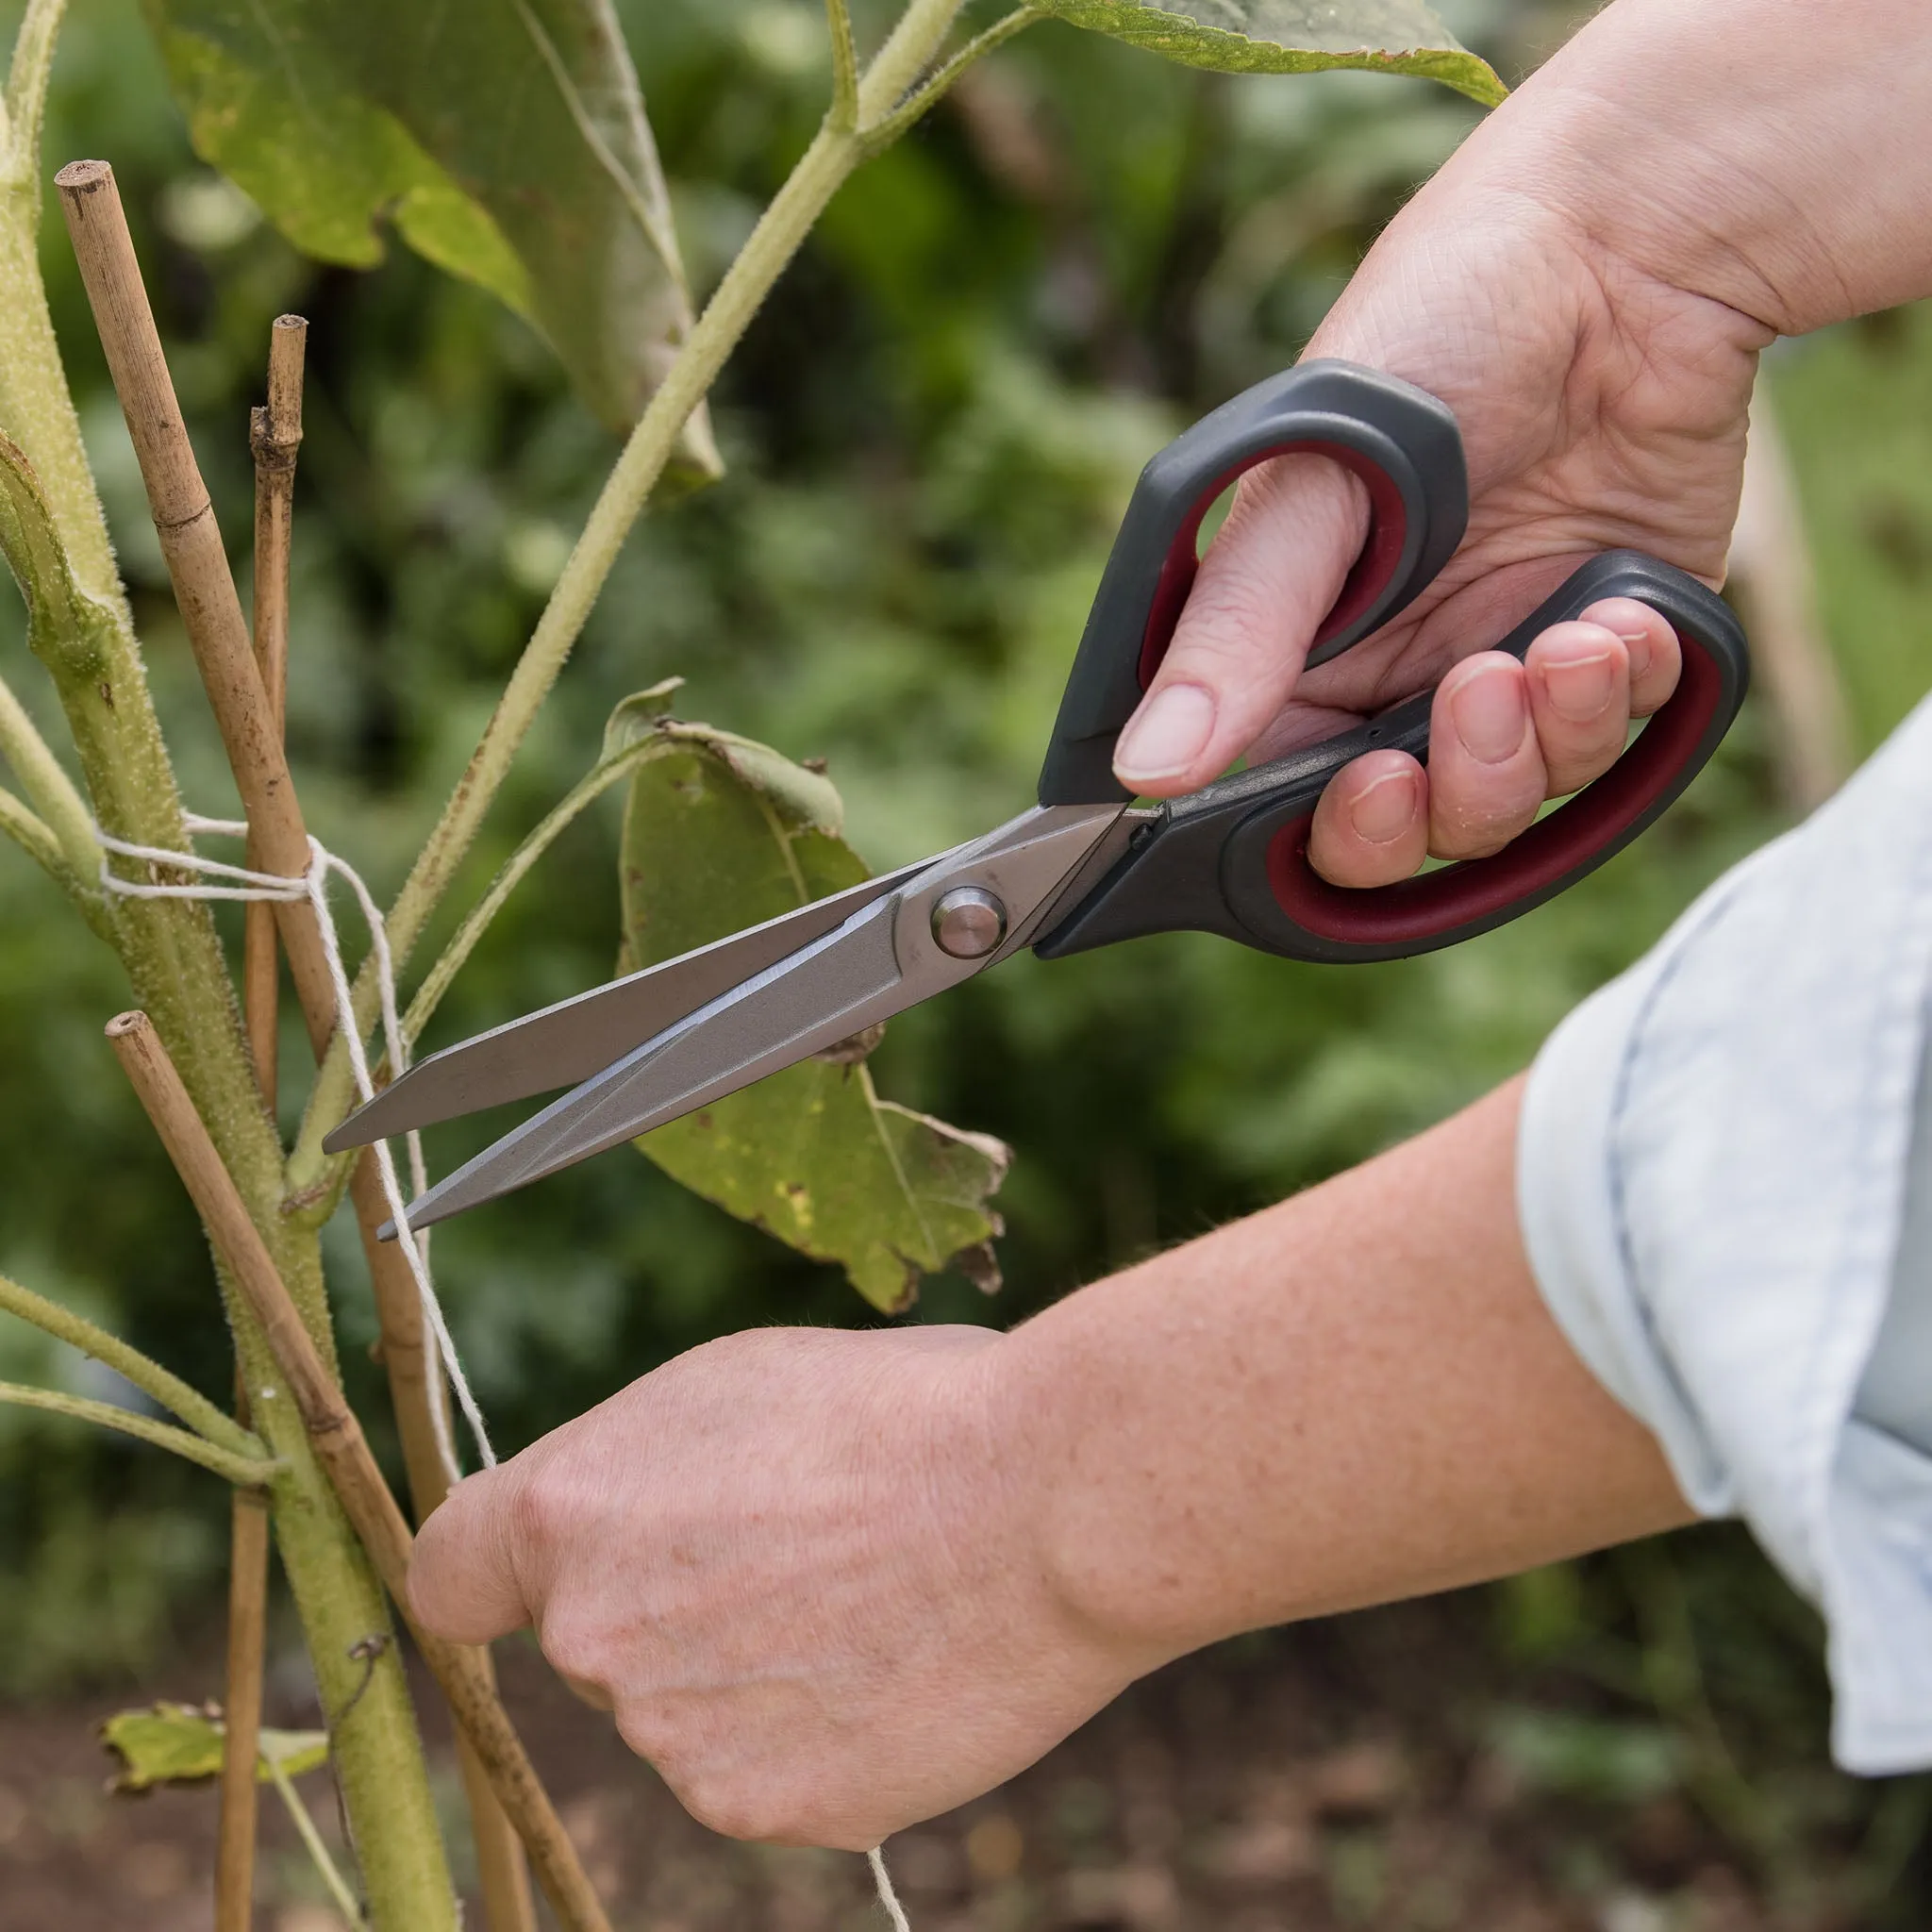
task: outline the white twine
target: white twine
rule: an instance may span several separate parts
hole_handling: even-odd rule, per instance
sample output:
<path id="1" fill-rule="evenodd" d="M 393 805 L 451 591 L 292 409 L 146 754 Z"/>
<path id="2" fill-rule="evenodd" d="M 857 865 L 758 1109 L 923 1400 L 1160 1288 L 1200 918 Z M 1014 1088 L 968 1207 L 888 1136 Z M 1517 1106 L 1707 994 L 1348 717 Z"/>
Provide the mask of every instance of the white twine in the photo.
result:
<path id="1" fill-rule="evenodd" d="M 310 866 L 300 878 L 263 873 L 191 854 L 121 841 L 95 826 L 95 835 L 107 854 L 197 874 L 202 883 L 179 884 L 128 880 L 114 874 L 104 856 L 99 874 L 104 890 L 122 897 L 310 904 L 320 930 L 336 1004 L 338 1026 L 346 1043 L 358 1099 L 366 1105 L 374 1096 L 374 1087 L 326 891 L 329 874 L 341 875 L 353 891 L 371 938 L 380 1001 L 382 1031 L 393 1078 L 408 1066 L 408 1053 L 397 1008 L 392 959 L 383 916 L 358 872 L 310 836 Z M 412 1231 L 397 1172 L 387 1140 L 373 1143 L 382 1189 L 442 1363 L 485 1467 L 497 1461 L 427 1269 L 427 1234 Z M 880 1902 L 894 1932 L 911 1932 L 879 1846 L 866 1854 Z M 452 1482 L 461 1474 L 441 1402 L 430 1402 L 437 1444 Z M 188 833 L 246 838 L 247 824 L 183 813 Z M 407 1134 L 412 1194 L 421 1195 L 428 1185 L 419 1132 Z"/>
<path id="2" fill-rule="evenodd" d="M 909 1923 L 898 1898 L 884 1859 L 882 1847 L 874 1847 L 867 1855 L 880 1902 L 887 1913 L 894 1932 L 910 1932 Z"/>
<path id="3" fill-rule="evenodd" d="M 392 1076 L 401 1074 L 408 1060 L 396 1002 L 393 965 L 383 916 L 356 869 L 309 837 L 310 865 L 300 878 L 264 873 L 188 853 L 152 847 L 117 839 L 95 826 L 95 835 L 106 853 L 199 874 L 199 882 L 185 884 L 128 880 L 114 874 L 104 856 L 99 875 L 104 890 L 122 897 L 310 904 L 317 923 L 331 980 L 339 1028 L 347 1046 L 356 1091 L 364 1105 L 374 1097 L 374 1086 L 326 890 L 330 874 L 342 877 L 351 888 L 370 934 L 379 995 L 383 1034 Z M 408 1207 L 389 1143 L 378 1140 L 374 1149 L 381 1188 L 445 1373 L 486 1468 L 497 1460 L 436 1293 L 428 1267 L 426 1231 L 419 1236 L 408 1224 Z M 442 1403 L 433 1399 L 429 1406 L 438 1449 L 451 1481 L 459 1480 L 461 1470 Z M 183 814 L 188 833 L 247 837 L 247 823 Z M 407 1135 L 412 1194 L 420 1195 L 428 1186 L 419 1133 Z"/>

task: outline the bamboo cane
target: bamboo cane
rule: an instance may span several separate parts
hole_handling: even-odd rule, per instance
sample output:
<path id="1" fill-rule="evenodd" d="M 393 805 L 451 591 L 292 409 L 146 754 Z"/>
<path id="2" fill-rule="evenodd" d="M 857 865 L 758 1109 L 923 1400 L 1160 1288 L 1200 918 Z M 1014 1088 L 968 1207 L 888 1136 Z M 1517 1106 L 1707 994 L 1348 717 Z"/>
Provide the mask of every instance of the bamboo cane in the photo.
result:
<path id="1" fill-rule="evenodd" d="M 420 1294 L 398 1244 L 375 1241 L 373 1230 L 388 1216 L 374 1156 L 365 1152 L 352 1175 L 352 1193 L 377 1307 L 381 1353 L 398 1428 L 415 1520 L 420 1524 L 443 1501 L 450 1486 L 433 1407 L 446 1404 L 446 1390 L 439 1363 L 425 1335 Z M 491 1790 L 484 1768 L 460 1730 L 457 1738 L 458 1764 L 470 1810 L 488 1932 L 535 1932 L 534 1906 L 524 1851 Z M 486 1671 L 493 1673 L 487 1649 L 478 1652 Z"/>
<path id="2" fill-rule="evenodd" d="M 84 159 L 67 165 L 56 177 L 75 251 L 136 455 L 181 616 L 231 763 L 263 869 L 291 877 L 303 876 L 311 862 L 308 835 L 208 495 L 187 435 L 109 164 Z M 312 908 L 304 900 L 274 907 L 299 999 L 318 1057 L 334 1028 L 333 990 Z"/>
<path id="3" fill-rule="evenodd" d="M 172 583 L 265 871 L 299 877 L 310 864 L 308 840 L 274 714 L 252 648 L 216 521 L 181 416 L 109 164 L 92 160 L 71 163 L 57 177 L 70 234 L 141 468 Z M 436 1671 L 460 1728 L 471 1737 L 558 1909 L 572 1926 L 605 1924 L 576 1855 L 529 1767 L 497 1698 L 486 1665 L 466 1651 L 449 1672 Z M 319 1059 L 335 1026 L 334 993 L 319 928 L 306 902 L 276 904 L 275 917 L 312 1046 Z M 385 1507 L 358 1490 L 357 1458 L 346 1464 L 344 1505 L 393 1593 L 406 1572 L 408 1531 L 345 1406 L 336 1395 L 333 1407 L 347 1417 Z M 541 1803 L 501 1783 L 515 1768 L 498 1737 L 493 1754 L 477 1728 L 505 1735 Z M 367 1190 L 358 1208 L 367 1239 L 388 1212 Z M 326 1440 L 317 1437 L 317 1448 L 335 1477 Z M 369 1540 L 375 1533 L 390 1537 L 386 1550 Z M 533 1843 L 530 1829 L 548 1836 Z"/>
<path id="4" fill-rule="evenodd" d="M 236 1488 L 231 1505 L 231 1555 L 224 1707 L 225 1733 L 217 1843 L 215 1932 L 249 1932 L 252 1920 L 258 1800 L 257 1765 L 261 1713 L 270 1533 L 268 1498 L 265 1490 Z"/>
<path id="5" fill-rule="evenodd" d="M 265 1654 L 270 1523 L 265 1495 L 237 1489 L 231 1502 L 231 1554 L 225 1697 L 225 1740 L 217 1840 L 215 1932 L 250 1932 L 259 1791 L 257 1772 Z M 256 475 L 256 505 L 253 651 L 278 734 L 284 727 L 289 599 L 288 571 L 294 463 L 299 441 L 306 321 L 284 315 L 271 330 L 267 405 L 253 411 L 250 439 Z M 266 903 L 251 902 L 244 908 L 243 1010 L 258 1087 L 271 1118 L 277 1100 L 278 960 L 273 910 Z M 238 1374 L 236 1415 L 246 1424 L 247 1395 Z M 250 862 L 262 863 L 251 839 Z"/>
<path id="6" fill-rule="evenodd" d="M 359 1424 L 325 1366 L 160 1038 L 144 1013 L 118 1015 L 105 1030 L 202 1219 L 216 1251 L 263 1330 L 311 1441 L 348 1516 L 400 1611 L 525 1846 L 546 1895 L 568 1932 L 609 1932 L 608 1923 L 556 1811 L 498 1699 L 478 1650 L 452 1643 L 420 1628 L 410 1616 L 407 1584 L 412 1535 L 370 1451 Z"/>
<path id="7" fill-rule="evenodd" d="M 294 474 L 302 433 L 303 374 L 308 323 L 299 316 L 284 315 L 272 327 L 266 405 L 252 411 L 250 441 L 255 472 L 253 653 L 278 742 L 284 740 L 290 605 L 289 576 Z M 277 1099 L 277 953 L 274 908 L 264 902 L 251 902 L 244 908 L 243 1005 L 258 1081 L 272 1117 Z M 249 864 L 263 868 L 267 861 L 251 835 Z"/>

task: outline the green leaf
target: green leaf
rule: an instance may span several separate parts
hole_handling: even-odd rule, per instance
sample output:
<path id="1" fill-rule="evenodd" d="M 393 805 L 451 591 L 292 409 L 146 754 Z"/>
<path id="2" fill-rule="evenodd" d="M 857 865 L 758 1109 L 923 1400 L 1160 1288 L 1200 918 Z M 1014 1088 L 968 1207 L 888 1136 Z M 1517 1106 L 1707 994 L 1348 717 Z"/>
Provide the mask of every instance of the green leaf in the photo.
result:
<path id="1" fill-rule="evenodd" d="M 221 1773 L 226 1733 L 220 1707 L 213 1705 L 194 1707 L 160 1701 L 150 1707 L 121 1712 L 106 1720 L 98 1728 L 104 1745 L 120 1757 L 124 1768 L 113 1781 L 113 1790 L 123 1793 L 142 1792 L 158 1785 L 208 1780 Z M 271 1782 L 271 1763 L 291 1778 L 321 1766 L 328 1757 L 328 1737 L 324 1731 L 285 1731 L 264 1728 L 258 1734 L 258 1781 Z"/>
<path id="2" fill-rule="evenodd" d="M 378 221 L 386 218 L 420 255 L 491 291 L 548 338 L 590 407 L 615 429 L 632 425 L 691 325 L 691 308 L 661 172 L 635 73 L 608 0 L 470 0 L 462 7 L 394 4 L 394 0 L 142 0 L 198 154 L 232 177 L 299 248 L 324 260 L 368 268 L 382 256 Z M 685 475 L 717 474 L 718 460 L 702 414 L 686 433 Z"/>
<path id="3" fill-rule="evenodd" d="M 1301 73 L 1345 67 L 1436 79 L 1488 107 L 1501 102 L 1507 91 L 1489 64 L 1464 49 L 1425 0 L 1038 0 L 1043 10 L 1079 26 L 1146 47 L 1182 63 L 1226 72 Z"/>
<path id="4" fill-rule="evenodd" d="M 955 1266 L 990 1291 L 999 1283 L 990 1243 L 1002 1225 L 989 1206 L 1011 1158 L 1003 1142 L 958 1129 L 879 1098 L 864 1060 L 877 1034 L 794 1066 L 640 1139 L 637 1146 L 682 1184 L 813 1257 L 841 1263 L 859 1293 L 889 1313 L 910 1304 L 922 1275 Z M 642 698 L 619 708 L 625 732 L 651 734 L 628 795 L 620 858 L 625 971 L 656 963 L 864 880 L 869 870 L 842 838 L 842 802 L 824 774 L 731 733 L 653 715 Z"/>

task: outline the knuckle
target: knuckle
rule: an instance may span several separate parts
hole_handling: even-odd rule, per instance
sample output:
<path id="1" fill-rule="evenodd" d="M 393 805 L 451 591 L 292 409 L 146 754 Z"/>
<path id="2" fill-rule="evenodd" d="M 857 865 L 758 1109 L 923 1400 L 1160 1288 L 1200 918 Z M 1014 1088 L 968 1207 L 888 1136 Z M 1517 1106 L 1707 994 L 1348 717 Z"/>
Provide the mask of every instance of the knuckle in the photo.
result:
<path id="1" fill-rule="evenodd" d="M 596 1487 L 575 1458 L 560 1455 L 550 1456 L 520 1484 L 511 1505 L 511 1533 L 518 1546 L 528 1549 L 541 1562 L 549 1563 L 575 1545 L 594 1527 L 602 1501 Z"/>
<path id="2" fill-rule="evenodd" d="M 611 1629 L 604 1621 L 571 1607 L 553 1609 L 543 1617 L 540 1642 L 545 1657 L 558 1674 L 577 1685 L 589 1686 L 607 1694 L 617 1669 L 617 1648 Z"/>
<path id="3" fill-rule="evenodd" d="M 1243 572 L 1224 571 L 1210 580 L 1203 576 L 1177 625 L 1167 661 L 1197 675 L 1241 669 L 1285 656 L 1286 648 L 1279 610 L 1261 586 Z"/>
<path id="4" fill-rule="evenodd" d="M 680 1779 L 666 1773 L 666 1779 L 694 1820 L 718 1835 L 734 1840 L 772 1841 L 785 1838 L 789 1822 L 757 1793 L 743 1788 L 740 1776 L 705 1771 Z"/>
<path id="5" fill-rule="evenodd" d="M 687 1753 L 687 1730 L 671 1707 L 659 1699 L 635 1698 L 620 1703 L 615 1711 L 615 1724 L 625 1744 L 636 1755 L 653 1765 L 675 1786 L 678 1781 Z"/>

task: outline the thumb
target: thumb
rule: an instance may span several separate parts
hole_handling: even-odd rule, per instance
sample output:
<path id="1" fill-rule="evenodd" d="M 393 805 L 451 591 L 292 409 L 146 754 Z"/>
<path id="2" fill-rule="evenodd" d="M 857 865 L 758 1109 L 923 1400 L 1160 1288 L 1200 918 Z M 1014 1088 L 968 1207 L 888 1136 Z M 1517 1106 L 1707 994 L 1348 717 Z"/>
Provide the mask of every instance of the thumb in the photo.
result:
<path id="1" fill-rule="evenodd" d="M 514 1470 L 508 1466 L 475 1474 L 457 1485 L 419 1529 L 408 1576 L 412 1616 L 427 1630 L 454 1641 L 481 1644 L 529 1624 L 532 1615 L 517 1578 L 514 1558 L 514 1530 L 519 1485 Z"/>
<path id="2" fill-rule="evenodd" d="M 1357 477 L 1326 458 L 1300 455 L 1271 459 L 1242 477 L 1228 516 L 1206 555 L 1162 665 L 1115 748 L 1114 771 L 1122 782 L 1146 796 L 1168 796 L 1197 789 L 1224 772 L 1253 743 L 1289 697 L 1317 628 L 1334 603 L 1368 532 L 1367 491 Z"/>

